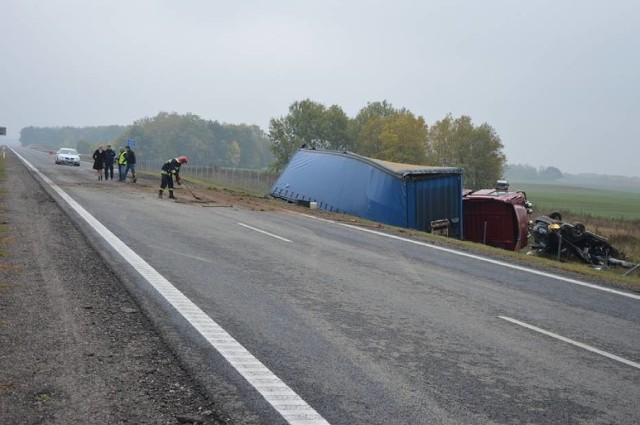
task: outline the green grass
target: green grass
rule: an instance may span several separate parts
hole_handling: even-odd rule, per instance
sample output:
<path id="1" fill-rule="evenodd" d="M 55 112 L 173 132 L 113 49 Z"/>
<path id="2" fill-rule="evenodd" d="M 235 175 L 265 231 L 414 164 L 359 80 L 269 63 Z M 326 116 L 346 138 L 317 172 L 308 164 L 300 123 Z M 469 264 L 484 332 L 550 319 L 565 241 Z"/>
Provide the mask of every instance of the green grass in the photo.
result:
<path id="1" fill-rule="evenodd" d="M 549 213 L 553 211 L 569 211 L 575 214 L 615 219 L 640 220 L 640 194 L 627 191 L 601 189 L 549 184 L 527 183 L 511 183 L 511 190 L 522 190 L 526 192 L 528 200 L 536 206 L 538 211 Z"/>

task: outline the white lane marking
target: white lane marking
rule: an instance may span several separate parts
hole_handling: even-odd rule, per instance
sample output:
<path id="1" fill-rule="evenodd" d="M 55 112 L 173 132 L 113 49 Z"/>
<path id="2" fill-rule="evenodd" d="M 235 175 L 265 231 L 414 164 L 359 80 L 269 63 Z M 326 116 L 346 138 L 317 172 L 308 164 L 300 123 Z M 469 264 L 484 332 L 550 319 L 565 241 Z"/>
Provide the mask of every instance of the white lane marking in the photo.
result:
<path id="1" fill-rule="evenodd" d="M 257 228 L 247 225 L 243 223 L 236 223 L 239 225 L 252 230 L 275 238 L 286 242 L 292 242 L 292 241 L 282 237 L 276 235 Z"/>
<path id="2" fill-rule="evenodd" d="M 529 329 L 568 343 L 573 345 L 617 361 L 636 368 L 640 370 L 640 363 L 637 363 L 618 356 L 604 351 L 588 345 L 571 339 L 540 328 L 515 319 L 504 316 L 498 316 L 499 318 Z"/>
<path id="3" fill-rule="evenodd" d="M 327 421 L 220 326 L 150 265 L 119 239 L 70 196 L 16 152 L 14 152 L 21 160 L 56 192 L 107 242 L 177 310 L 210 344 L 214 348 L 237 370 L 239 374 L 259 392 L 288 423 L 294 425 L 329 425 Z"/>
<path id="4" fill-rule="evenodd" d="M 322 221 L 381 236 L 410 243 L 453 254 L 485 262 L 517 270 L 582 286 L 634 299 L 640 300 L 640 295 L 621 291 L 565 277 L 549 273 L 488 258 L 426 243 L 389 234 L 356 226 L 325 219 L 306 214 L 303 214 L 289 211 L 289 212 Z"/>

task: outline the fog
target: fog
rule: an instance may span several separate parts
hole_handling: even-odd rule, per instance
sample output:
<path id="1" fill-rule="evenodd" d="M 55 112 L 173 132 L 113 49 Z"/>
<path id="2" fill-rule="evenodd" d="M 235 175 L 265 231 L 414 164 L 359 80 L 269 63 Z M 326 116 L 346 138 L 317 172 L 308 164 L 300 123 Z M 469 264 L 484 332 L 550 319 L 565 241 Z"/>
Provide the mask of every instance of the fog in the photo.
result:
<path id="1" fill-rule="evenodd" d="M 519 2 L 507 0 L 411 1 L 313 1 L 101 0 L 3 0 L 0 15 L 1 88 L 0 126 L 7 127 L 7 136 L 0 136 L 0 143 L 18 139 L 22 127 L 124 125 L 162 112 L 192 113 L 205 119 L 236 124 L 256 124 L 267 132 L 270 119 L 285 116 L 291 103 L 308 98 L 328 106 L 336 104 L 352 117 L 369 102 L 386 100 L 396 107 L 404 107 L 432 124 L 448 115 L 469 115 L 475 124 L 489 123 L 500 137 L 509 163 L 559 167 L 563 172 L 639 176 L 640 145 L 634 123 L 640 112 L 640 32 L 638 28 L 640 1 L 557 1 Z"/>

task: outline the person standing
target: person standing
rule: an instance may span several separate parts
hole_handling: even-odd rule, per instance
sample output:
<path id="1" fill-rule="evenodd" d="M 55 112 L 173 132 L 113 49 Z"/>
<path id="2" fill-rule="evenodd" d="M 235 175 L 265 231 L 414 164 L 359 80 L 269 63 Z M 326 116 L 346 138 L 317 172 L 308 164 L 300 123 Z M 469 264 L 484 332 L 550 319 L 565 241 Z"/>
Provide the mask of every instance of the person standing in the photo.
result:
<path id="1" fill-rule="evenodd" d="M 94 160 L 93 168 L 97 172 L 98 180 L 102 180 L 105 161 L 105 153 L 102 145 L 99 145 L 97 149 L 93 153 L 92 157 Z"/>
<path id="2" fill-rule="evenodd" d="M 174 176 L 177 184 L 181 185 L 180 169 L 181 165 L 186 164 L 189 159 L 185 156 L 180 156 L 167 161 L 166 161 L 161 168 L 161 183 L 158 196 L 159 198 L 163 198 L 164 189 L 168 187 L 169 195 L 169 199 L 176 199 L 173 192 L 174 186 L 174 182 L 173 180 Z"/>
<path id="3" fill-rule="evenodd" d="M 119 153 L 117 157 L 118 168 L 119 180 L 121 182 L 126 180 L 125 168 L 126 166 L 126 155 L 125 148 L 121 147 L 119 150 Z"/>
<path id="4" fill-rule="evenodd" d="M 130 146 L 126 146 L 125 156 L 126 164 L 124 175 L 126 181 L 127 174 L 131 171 L 133 182 L 135 183 L 137 182 L 137 178 L 135 170 L 136 161 L 136 157 L 134 152 Z"/>
<path id="5" fill-rule="evenodd" d="M 104 152 L 105 154 L 105 161 L 104 176 L 105 180 L 113 179 L 114 164 L 116 155 L 115 151 L 113 151 L 110 144 L 108 144 Z"/>

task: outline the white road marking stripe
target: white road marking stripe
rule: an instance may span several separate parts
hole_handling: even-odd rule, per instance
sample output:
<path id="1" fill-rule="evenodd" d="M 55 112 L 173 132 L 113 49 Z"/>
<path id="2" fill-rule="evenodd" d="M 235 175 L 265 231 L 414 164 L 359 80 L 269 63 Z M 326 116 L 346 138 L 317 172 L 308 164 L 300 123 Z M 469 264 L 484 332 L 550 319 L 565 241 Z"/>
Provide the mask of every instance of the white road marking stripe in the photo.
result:
<path id="1" fill-rule="evenodd" d="M 286 242 L 292 242 L 292 241 L 282 237 L 276 235 L 257 228 L 247 225 L 243 223 L 237 223 L 237 224 L 246 228 L 248 228 L 257 232 L 273 237 Z"/>
<path id="2" fill-rule="evenodd" d="M 565 277 L 549 273 L 488 258 L 426 243 L 389 234 L 356 226 L 325 219 L 306 214 L 287 211 L 294 214 L 302 215 L 306 217 L 339 225 L 353 229 L 417 245 L 481 261 L 525 272 L 554 279 L 602 291 L 607 292 L 626 297 L 640 300 L 640 295 L 621 291 L 580 281 L 578 280 Z"/>
<path id="3" fill-rule="evenodd" d="M 238 372 L 247 381 L 258 391 L 287 422 L 293 425 L 328 425 L 329 423 L 301 398 L 238 342 L 158 272 L 118 238 L 71 197 L 15 151 L 13 152 L 35 173 L 44 181 L 65 201 L 118 253 L 130 264 L 197 330 L 210 344 L 214 348 L 224 356 L 225 347 L 219 349 L 211 334 L 215 334 L 215 340 L 219 340 L 222 334 L 225 345 L 233 347 L 234 357 L 224 357 Z M 271 378 L 278 381 L 272 386 L 254 382 L 257 378 L 252 374 L 243 373 L 246 367 L 243 363 L 236 364 L 235 359 L 239 351 L 246 358 L 251 359 L 254 366 L 269 372 Z M 288 397 L 296 403 L 302 405 L 307 413 L 303 414 L 280 408 L 282 396 Z"/>
<path id="4" fill-rule="evenodd" d="M 499 318 L 532 330 L 557 339 L 606 357 L 636 368 L 640 370 L 640 364 L 612 354 L 577 341 L 571 339 L 537 327 L 509 317 L 503 316 L 498 316 Z"/>

